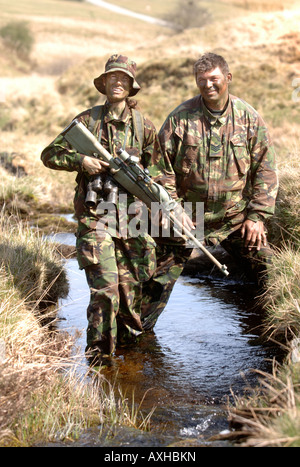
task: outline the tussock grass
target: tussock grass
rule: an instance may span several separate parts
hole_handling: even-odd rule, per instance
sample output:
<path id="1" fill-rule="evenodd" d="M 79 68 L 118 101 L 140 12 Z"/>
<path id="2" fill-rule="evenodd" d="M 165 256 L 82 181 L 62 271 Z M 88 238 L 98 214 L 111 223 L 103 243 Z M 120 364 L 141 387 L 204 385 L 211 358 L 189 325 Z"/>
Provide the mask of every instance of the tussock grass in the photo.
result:
<path id="1" fill-rule="evenodd" d="M 34 406 L 28 403 L 33 394 L 47 383 L 50 374 L 57 374 L 53 370 L 53 364 L 59 362 L 70 351 L 70 338 L 65 338 L 60 342 L 51 335 L 42 324 L 46 317 L 47 313 L 41 315 L 38 311 L 38 306 L 48 293 L 54 299 L 50 288 L 56 280 L 51 277 L 51 273 L 59 277 L 58 270 L 63 273 L 63 268 L 50 245 L 48 252 L 46 245 L 42 247 L 40 238 L 35 242 L 33 233 L 26 227 L 22 231 L 22 223 L 8 218 L 2 213 L 0 230 L 2 241 L 1 245 L 0 294 L 1 299 L 0 312 L 0 338 L 1 342 L 0 375 L 0 445 L 24 445 L 25 440 L 19 438 L 18 431 L 23 424 L 22 417 L 27 410 L 34 413 Z M 67 291 L 66 277 L 60 281 L 60 287 Z M 39 247 L 34 256 L 33 251 L 35 247 Z M 42 294 L 39 300 L 37 294 Z M 50 262 L 52 265 L 50 274 Z"/>
<path id="2" fill-rule="evenodd" d="M 43 187 L 37 178 L 29 177 L 21 177 L 13 176 L 2 170 L 3 174 L 2 178 L 3 182 L 0 188 L 0 204 L 6 206 L 7 211 L 20 213 L 25 212 L 29 213 L 31 209 L 39 204 L 43 197 Z"/>
<path id="3" fill-rule="evenodd" d="M 55 330 L 56 308 L 39 311 L 40 306 L 46 300 L 48 304 L 67 294 L 68 288 L 64 268 L 55 250 L 55 246 L 34 233 L 26 224 L 2 213 L 0 221 L 1 240 L 0 249 L 1 262 L 0 269 L 0 446 L 28 446 L 63 440 L 75 440 L 87 429 L 92 426 L 105 426 L 111 434 L 116 423 L 131 426 L 140 429 L 149 429 L 149 417 L 143 417 L 133 403 L 129 403 L 125 397 L 102 378 L 101 369 L 93 374 L 78 371 L 79 357 L 74 349 L 74 340 L 70 335 Z"/>
<path id="4" fill-rule="evenodd" d="M 300 249 L 287 244 L 279 250 L 275 251 L 273 261 L 272 268 L 270 268 L 266 298 L 267 302 L 266 311 L 267 314 L 266 319 L 267 332 L 271 337 L 276 336 L 284 336 L 285 340 L 289 340 L 291 336 L 300 335 Z"/>
<path id="5" fill-rule="evenodd" d="M 291 164 L 281 169 L 279 173 L 279 191 L 276 203 L 276 208 L 275 215 L 271 221 L 269 226 L 272 243 L 279 247 L 288 243 L 297 247 L 300 246 L 300 227 L 299 223 L 300 209 L 300 191 L 299 187 L 300 165 L 295 165 Z"/>
<path id="6" fill-rule="evenodd" d="M 25 14 L 36 43 L 30 64 L 21 61 L 15 56 L 8 56 L 2 42 L 0 46 L 3 76 L 11 76 L 4 82 L 7 98 L 1 109 L 0 126 L 3 132 L 2 151 L 18 153 L 26 165 L 27 180 L 14 179 L 3 170 L 2 204 L 11 204 L 29 216 L 33 205 L 41 201 L 58 207 L 73 198 L 73 174 L 56 173 L 43 168 L 39 160 L 39 153 L 77 113 L 103 99 L 95 91 L 92 81 L 103 68 L 109 54 L 119 52 L 132 56 L 138 62 L 138 80 L 143 85 L 138 100 L 143 111 L 159 128 L 166 116 L 175 106 L 197 93 L 192 73 L 192 64 L 201 53 L 210 50 L 225 55 L 233 73 L 232 93 L 246 100 L 260 112 L 269 126 L 278 153 L 280 188 L 275 217 L 269 225 L 270 238 L 276 249 L 265 305 L 267 318 L 266 327 L 271 338 L 278 339 L 283 336 L 287 351 L 299 332 L 299 126 L 300 105 L 292 100 L 293 80 L 298 77 L 296 65 L 300 57 L 299 12 L 296 2 L 231 0 L 207 1 L 200 3 L 213 14 L 212 22 L 203 28 L 190 29 L 177 34 L 124 18 L 111 15 L 83 2 L 65 2 L 50 0 L 38 4 L 33 0 L 21 0 L 15 5 L 0 0 L 3 13 L 0 26 Z M 1 366 L 0 389 L 0 440 L 18 445 L 28 445 L 41 432 L 41 438 L 60 439 L 77 436 L 82 427 L 88 427 L 91 419 L 113 426 L 120 420 L 130 425 L 140 423 L 122 396 L 116 398 L 116 389 L 108 388 L 98 400 L 99 391 L 68 379 L 66 374 L 61 375 L 71 344 L 67 338 L 58 343 L 43 334 L 36 312 L 27 314 L 31 304 L 41 302 L 40 295 L 53 302 L 59 291 L 54 292 L 58 270 L 49 266 L 49 252 L 44 252 L 41 238 L 31 247 L 32 238 L 16 241 L 6 232 L 1 252 L 7 258 L 1 269 L 2 279 L 0 334 L 6 343 L 7 359 Z M 289 362 L 285 367 L 275 367 L 272 375 L 263 375 L 260 397 L 255 393 L 238 400 L 232 416 L 249 445 L 299 445 L 299 362 Z M 136 0 L 117 0 L 116 4 L 155 16 L 165 17 L 174 4 L 173 0 L 153 0 L 147 8 Z M 21 271 L 21 263 L 34 265 L 28 277 Z M 58 417 L 52 417 L 51 406 L 56 400 L 59 411 L 52 410 Z M 18 407 L 19 418 L 15 419 L 13 407 Z M 44 183 L 37 183 L 37 173 L 43 178 Z M 14 235 L 18 228 L 7 225 Z M 50 408 L 46 411 L 45 399 Z M 81 407 L 78 397 L 84 401 Z"/>
<path id="7" fill-rule="evenodd" d="M 268 286 L 266 296 L 267 325 L 271 335 L 276 334 L 276 335 L 283 334 L 288 338 L 291 334 L 296 335 L 300 335 L 300 244 L 300 229 L 299 225 L 300 205 L 300 199 L 299 178 L 300 174 L 299 153 L 299 147 L 293 153 L 293 157 L 287 157 L 288 164 L 284 163 L 285 160 L 279 161 L 279 192 L 276 204 L 275 214 L 270 223 L 270 237 L 271 241 L 276 247 L 274 254 L 273 264 L 269 272 Z"/>
<path id="8" fill-rule="evenodd" d="M 3 212 L 0 221 L 0 229 L 1 233 L 0 250 L 1 263 L 14 287 L 18 289 L 20 296 L 25 299 L 41 305 L 57 302 L 58 298 L 67 296 L 68 291 L 68 286 L 65 269 L 59 260 L 55 245 L 45 241 L 41 236 L 31 230 L 29 226 L 21 222 L 18 218 L 12 217 L 7 217 Z"/>
<path id="9" fill-rule="evenodd" d="M 300 447 L 300 402 L 299 379 L 299 362 L 297 366 L 286 365 L 280 366 L 274 363 L 272 375 L 260 372 L 261 380 L 260 392 L 256 387 L 255 391 L 250 390 L 246 397 L 234 397 L 234 406 L 230 411 L 229 419 L 235 430 L 232 434 L 232 438 L 238 438 L 242 446 L 249 447 Z"/>
<path id="10" fill-rule="evenodd" d="M 73 202 L 75 182 L 75 177 L 74 173 L 62 172 L 58 178 L 56 173 L 45 168 L 39 160 L 34 160 L 27 164 L 22 152 L 27 150 L 23 145 L 17 158 L 13 159 L 13 152 L 9 152 L 0 153 L 0 174 L 2 181 L 0 188 L 0 206 L 4 207 L 6 213 L 21 215 L 22 218 L 29 219 L 33 222 L 33 218 L 37 213 L 50 212 L 62 213 L 72 211 L 73 207 Z M 32 154 L 37 146 L 28 144 L 29 148 L 28 153 Z M 39 171 L 37 176 L 37 166 L 40 164 Z M 18 148 L 20 143 L 18 142 L 16 146 Z"/>
<path id="11" fill-rule="evenodd" d="M 279 365 L 274 362 L 272 374 L 260 373 L 262 384 L 242 397 L 234 397 L 234 402 L 229 409 L 229 418 L 235 430 L 231 435 L 239 440 L 245 447 L 254 446 L 261 447 L 268 446 L 291 447 L 300 447 L 300 340 L 300 253 L 299 208 L 300 204 L 299 193 L 299 147 L 290 152 L 287 165 L 284 159 L 279 160 L 279 173 L 280 189 L 274 218 L 271 222 L 270 229 L 271 240 L 275 246 L 272 268 L 270 268 L 266 292 L 262 299 L 265 312 L 264 324 L 266 336 L 281 345 L 287 355 L 283 364 Z"/>

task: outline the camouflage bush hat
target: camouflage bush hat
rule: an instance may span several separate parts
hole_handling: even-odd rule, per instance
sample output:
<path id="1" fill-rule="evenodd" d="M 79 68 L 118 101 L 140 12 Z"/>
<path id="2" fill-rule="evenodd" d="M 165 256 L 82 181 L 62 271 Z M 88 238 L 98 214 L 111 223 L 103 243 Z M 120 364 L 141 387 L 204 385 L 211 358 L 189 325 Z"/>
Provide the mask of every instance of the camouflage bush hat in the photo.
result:
<path id="1" fill-rule="evenodd" d="M 140 89 L 139 85 L 135 79 L 136 71 L 136 63 L 125 56 L 116 54 L 110 57 L 107 62 L 105 66 L 105 72 L 98 77 L 94 79 L 94 84 L 98 91 L 99 91 L 103 94 L 106 94 L 103 78 L 106 74 L 115 71 L 121 71 L 125 73 L 133 79 L 133 81 L 129 96 L 135 96 Z"/>

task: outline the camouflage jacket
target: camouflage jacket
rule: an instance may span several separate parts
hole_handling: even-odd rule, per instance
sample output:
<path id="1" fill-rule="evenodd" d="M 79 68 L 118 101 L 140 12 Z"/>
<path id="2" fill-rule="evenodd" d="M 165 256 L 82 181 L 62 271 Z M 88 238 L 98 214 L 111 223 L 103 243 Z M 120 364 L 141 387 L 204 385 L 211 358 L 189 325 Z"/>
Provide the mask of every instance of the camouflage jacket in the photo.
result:
<path id="1" fill-rule="evenodd" d="M 138 157 L 141 165 L 149 170 L 149 174 L 155 181 L 164 185 L 171 195 L 176 198 L 175 177 L 172 166 L 167 158 L 163 158 L 156 129 L 150 120 L 143 117 L 144 127 L 143 149 L 139 148 L 139 142 L 134 130 L 131 111 L 127 105 L 120 119 L 114 119 L 105 105 L 95 123 L 93 133 L 98 138 L 101 130 L 101 143 L 112 155 L 116 156 L 116 149 L 121 145 L 129 153 Z M 96 230 L 99 220 L 99 216 L 95 210 L 86 206 L 85 201 L 89 177 L 82 167 L 84 155 L 76 152 L 60 133 L 50 145 L 43 150 L 41 158 L 45 166 L 52 169 L 78 172 L 76 179 L 77 184 L 74 199 L 75 214 L 78 221 L 78 227 L 77 238 L 82 238 L 81 243 L 88 242 L 95 246 L 100 241 L 97 237 Z M 79 114 L 76 118 L 88 128 L 90 120 L 91 108 Z M 80 266 L 83 267 L 88 264 L 98 262 L 96 258 L 85 261 L 82 255 L 79 259 Z M 121 189 L 122 192 L 128 194 L 127 206 L 135 201 L 134 197 Z M 120 233 L 117 229 L 116 236 Z M 130 220 L 128 214 L 127 223 Z"/>
<path id="2" fill-rule="evenodd" d="M 220 115 L 211 113 L 204 104 L 202 97 L 198 95 L 180 105 L 168 116 L 159 133 L 162 150 L 173 166 L 176 176 L 177 195 L 186 201 L 204 203 L 204 232 L 208 243 L 215 244 L 225 239 L 229 234 L 238 229 L 246 218 L 256 221 L 260 220 L 264 221 L 274 213 L 275 203 L 278 187 L 275 154 L 265 123 L 259 115 L 249 104 L 234 96 L 230 95 L 227 109 Z"/>

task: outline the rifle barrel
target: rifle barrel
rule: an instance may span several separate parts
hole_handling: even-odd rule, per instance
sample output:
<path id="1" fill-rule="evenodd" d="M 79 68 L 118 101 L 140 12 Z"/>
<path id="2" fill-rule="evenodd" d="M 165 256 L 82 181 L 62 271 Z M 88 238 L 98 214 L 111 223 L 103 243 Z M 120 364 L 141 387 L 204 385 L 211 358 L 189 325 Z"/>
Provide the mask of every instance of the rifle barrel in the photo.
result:
<path id="1" fill-rule="evenodd" d="M 110 164 L 110 173 L 124 188 L 130 191 L 144 202 L 151 210 L 151 202 L 170 202 L 174 203 L 168 192 L 162 186 L 155 183 L 150 184 L 151 188 L 147 187 L 147 192 L 144 186 L 141 186 L 141 182 L 135 179 L 135 174 L 130 172 L 129 164 L 125 173 L 126 183 L 122 183 L 123 179 L 120 173 L 122 170 L 122 164 L 126 164 L 128 158 L 130 161 L 130 156 L 127 152 L 123 150 L 119 152 L 121 165 L 119 167 L 117 161 L 101 144 L 89 130 L 79 120 L 74 120 L 62 133 L 65 138 L 78 152 L 91 156 L 98 155 Z M 189 238 L 197 248 L 199 248 L 222 272 L 225 276 L 229 275 L 226 265 L 222 265 L 198 240 L 175 216 L 171 211 L 173 207 L 169 210 L 165 210 L 166 214 L 176 227 L 178 227 L 186 234 L 181 237 L 186 240 L 185 236 Z M 156 192 L 153 188 L 154 184 L 157 188 Z"/>

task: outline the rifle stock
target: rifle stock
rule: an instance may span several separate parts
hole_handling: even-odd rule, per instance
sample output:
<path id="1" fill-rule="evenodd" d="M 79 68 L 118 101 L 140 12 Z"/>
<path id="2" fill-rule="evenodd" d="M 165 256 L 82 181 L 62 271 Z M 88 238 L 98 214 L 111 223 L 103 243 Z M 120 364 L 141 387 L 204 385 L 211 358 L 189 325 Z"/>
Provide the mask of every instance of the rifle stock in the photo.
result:
<path id="1" fill-rule="evenodd" d="M 162 206 L 164 212 L 175 227 L 178 227 L 183 234 L 179 235 L 186 240 L 186 237 L 210 259 L 222 272 L 226 276 L 229 274 L 226 265 L 222 265 L 202 244 L 176 217 L 173 212 L 178 204 L 162 186 L 156 183 L 149 177 L 145 171 L 141 169 L 127 152 L 121 149 L 117 152 L 119 157 L 113 157 L 99 142 L 95 137 L 81 122 L 75 120 L 61 133 L 64 137 L 79 153 L 94 157 L 99 157 L 109 164 L 109 169 L 110 173 L 115 180 L 129 192 L 134 195 L 147 205 L 151 211 L 151 202 L 159 202 Z"/>

